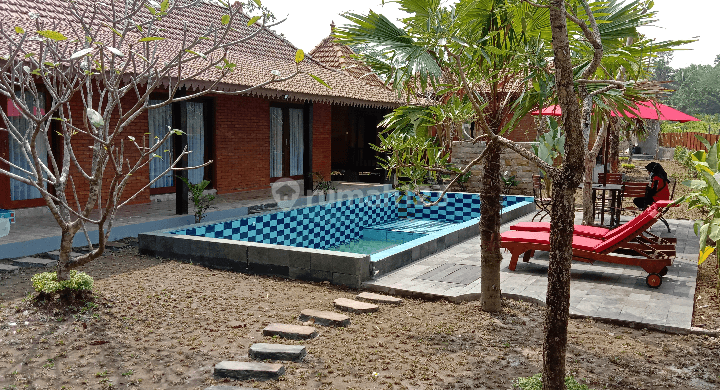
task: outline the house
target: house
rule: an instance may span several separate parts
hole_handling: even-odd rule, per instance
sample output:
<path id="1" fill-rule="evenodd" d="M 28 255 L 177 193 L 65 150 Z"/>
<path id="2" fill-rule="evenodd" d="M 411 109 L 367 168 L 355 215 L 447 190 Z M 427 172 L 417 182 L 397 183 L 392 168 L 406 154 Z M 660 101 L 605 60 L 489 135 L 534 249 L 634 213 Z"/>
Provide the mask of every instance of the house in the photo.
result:
<path id="1" fill-rule="evenodd" d="M 378 137 L 378 126 L 384 116 L 392 110 L 386 107 L 355 105 L 333 105 L 331 109 L 332 120 L 331 129 L 331 167 L 333 171 L 343 172 L 343 179 L 351 181 L 374 181 L 383 179 L 384 172 L 380 171 L 377 156 L 371 145 L 378 145 L 380 141 Z M 353 57 L 356 53 L 348 46 L 338 43 L 333 34 L 335 26 L 333 21 L 330 26 L 331 33 L 309 52 L 310 56 L 324 65 L 350 76 L 363 83 L 369 88 L 383 90 L 393 93 L 375 73 L 366 65 Z"/>
<path id="2" fill-rule="evenodd" d="M 206 178 L 218 194 L 267 189 L 280 178 L 303 180 L 318 172 L 327 179 L 335 167 L 359 171 L 375 167 L 374 156 L 368 145 L 377 137 L 376 126 L 383 114 L 403 103 L 398 96 L 372 77 L 358 76 L 353 69 L 341 66 L 339 56 L 336 62 L 323 63 L 333 43 L 324 41 L 299 64 L 302 70 L 317 76 L 331 87 L 323 86 L 305 73 L 287 81 L 259 88 L 246 95 L 209 94 L 200 99 L 146 112 L 137 117 L 124 134 L 137 138 L 161 136 L 170 127 L 182 122 L 190 151 L 188 165 L 193 166 L 212 160 L 212 165 L 189 172 L 188 177 L 194 183 Z M 266 81 L 273 70 L 288 74 L 294 70 L 296 47 L 274 32 L 266 30 L 248 41 L 229 48 L 228 58 L 238 66 L 217 88 L 223 91 L 235 91 Z M 57 0 L 3 0 L 0 4 L 0 15 L 5 26 L 22 26 L 33 32 L 35 22 L 28 14 L 39 14 L 41 19 L 63 22 L 69 17 L 63 10 L 64 3 Z M 131 179 L 124 193 L 125 198 L 141 191 L 131 203 L 147 203 L 156 195 L 175 192 L 176 181 L 170 173 L 145 190 L 146 185 L 169 165 L 177 139 L 161 147 L 166 158 L 154 159 Z M 161 20 L 167 32 L 164 47 L 172 47 L 182 38 L 177 27 L 191 20 L 196 27 L 221 20 L 222 8 L 203 1 L 197 6 Z M 46 204 L 37 190 L 0 174 L 0 208 L 17 209 L 40 207 Z M 17 145 L 6 132 L 0 132 L 0 157 L 20 166 L 25 166 Z M 73 138 L 73 149 L 81 166 L 90 166 L 92 139 L 78 135 Z M 213 74 L 201 73 L 183 86 L 190 92 L 206 88 L 213 82 Z M 23 119 L 5 97 L 0 94 L 0 106 L 14 124 L 22 126 Z M 53 132 L 48 142 L 55 160 L 61 158 L 61 136 Z M 75 183 L 81 203 L 88 197 L 88 188 L 82 177 L 75 174 Z M 246 25 L 251 17 L 244 15 L 238 36 L 247 35 L 258 27 Z M 43 101 L 33 103 L 37 110 L 47 109 L 52 100 L 46 95 Z M 70 104 L 81 113 L 82 101 L 78 94 Z M 23 172 L 0 162 L 0 167 L 16 173 Z M 78 0 L 79 7 L 89 7 L 92 1 Z M 299 188 L 308 188 L 307 179 Z M 122 101 L 132 105 L 132 97 Z"/>

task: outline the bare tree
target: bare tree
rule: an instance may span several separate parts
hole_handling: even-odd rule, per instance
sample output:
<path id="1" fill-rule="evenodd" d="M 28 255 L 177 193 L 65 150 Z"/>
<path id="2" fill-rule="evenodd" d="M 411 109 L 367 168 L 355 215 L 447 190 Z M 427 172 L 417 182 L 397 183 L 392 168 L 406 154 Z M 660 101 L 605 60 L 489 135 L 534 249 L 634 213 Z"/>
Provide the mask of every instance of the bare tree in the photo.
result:
<path id="1" fill-rule="evenodd" d="M 304 54 L 299 50 L 295 57 L 295 69 L 282 73 L 278 70 L 268 71 L 267 80 L 257 85 L 230 92 L 217 90 L 217 86 L 230 74 L 238 71 L 229 54 L 233 46 L 248 43 L 264 30 L 276 24 L 273 15 L 256 0 L 244 4 L 245 12 L 258 15 L 251 18 L 243 12 L 243 8 L 226 3 L 212 4 L 199 0 L 165 0 L 161 3 L 144 0 L 93 2 L 87 0 L 67 2 L 53 15 L 28 14 L 28 24 L 14 27 L 0 21 L 1 48 L 0 93 L 8 99 L 8 106 L 21 120 L 11 119 L 3 106 L 0 112 L 11 141 L 19 145 L 20 158 L 10 159 L 0 158 L 0 173 L 37 190 L 61 229 L 60 259 L 57 266 L 58 280 L 67 280 L 71 270 L 102 255 L 117 211 L 166 173 L 205 166 L 211 162 L 194 167 L 179 168 L 178 163 L 191 152 L 186 148 L 173 158 L 166 170 L 134 193 L 124 197 L 124 192 L 134 175 L 154 158 L 159 158 L 161 145 L 180 130 L 168 128 L 163 137 L 137 139 L 124 135 L 129 126 L 144 112 L 180 102 L 186 102 L 209 93 L 244 94 L 256 88 L 287 80 L 299 74 Z M 70 254 L 75 234 L 83 230 L 89 243 L 87 225 L 97 225 L 99 242 L 90 252 L 71 261 Z M 218 16 L 206 25 L 182 20 L 193 9 Z M 184 85 L 191 80 L 203 80 L 207 88 L 179 94 Z M 53 131 L 60 135 L 62 145 L 56 150 L 50 147 L 50 136 Z M 78 141 L 91 148 L 91 164 L 77 156 L 87 155 L 87 149 L 79 150 Z M 85 200 L 77 195 L 80 185 L 89 194 Z M 156 90 L 164 95 L 160 101 L 149 99 Z"/>

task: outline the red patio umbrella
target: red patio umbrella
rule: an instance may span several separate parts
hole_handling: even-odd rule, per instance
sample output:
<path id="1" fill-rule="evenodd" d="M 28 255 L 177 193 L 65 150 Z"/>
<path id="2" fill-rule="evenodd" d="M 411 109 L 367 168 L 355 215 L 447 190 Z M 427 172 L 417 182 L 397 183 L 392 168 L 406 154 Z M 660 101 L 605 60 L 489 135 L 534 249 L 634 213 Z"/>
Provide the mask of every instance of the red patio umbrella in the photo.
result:
<path id="1" fill-rule="evenodd" d="M 625 112 L 625 116 L 632 118 L 651 119 L 677 121 L 682 123 L 690 121 L 700 121 L 698 119 L 661 103 L 649 101 L 635 103 L 637 108 L 632 108 Z M 531 115 L 562 116 L 562 111 L 560 105 L 551 105 L 540 110 L 531 111 Z M 612 112 L 611 116 L 624 116 L 616 112 Z"/>
<path id="2" fill-rule="evenodd" d="M 665 120 L 681 122 L 682 123 L 692 121 L 699 121 L 699 119 L 684 113 L 662 103 L 650 101 L 636 102 L 637 109 L 632 108 L 628 111 L 624 111 L 628 117 L 635 117 L 645 119 Z M 610 115 L 617 116 L 621 116 L 621 115 L 613 111 Z"/>

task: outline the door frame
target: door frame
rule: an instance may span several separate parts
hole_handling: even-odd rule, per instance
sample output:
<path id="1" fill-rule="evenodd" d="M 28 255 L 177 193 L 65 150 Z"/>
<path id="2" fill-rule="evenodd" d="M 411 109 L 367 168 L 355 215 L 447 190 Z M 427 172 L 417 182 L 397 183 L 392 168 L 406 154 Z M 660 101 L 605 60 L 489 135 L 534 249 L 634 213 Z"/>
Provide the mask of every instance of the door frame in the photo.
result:
<path id="1" fill-rule="evenodd" d="M 305 159 L 303 159 L 303 173 L 292 176 L 289 175 L 290 169 L 290 120 L 289 109 L 298 109 L 303 110 L 303 134 L 305 134 L 305 127 L 307 112 L 305 105 L 300 103 L 270 102 L 269 108 L 280 108 L 282 111 L 283 131 L 282 142 L 282 161 L 283 171 L 281 177 L 270 177 L 270 184 L 284 178 L 289 178 L 295 180 L 303 180 L 305 177 L 305 173 L 307 168 Z M 306 137 L 303 136 L 303 156 L 307 153 Z"/>

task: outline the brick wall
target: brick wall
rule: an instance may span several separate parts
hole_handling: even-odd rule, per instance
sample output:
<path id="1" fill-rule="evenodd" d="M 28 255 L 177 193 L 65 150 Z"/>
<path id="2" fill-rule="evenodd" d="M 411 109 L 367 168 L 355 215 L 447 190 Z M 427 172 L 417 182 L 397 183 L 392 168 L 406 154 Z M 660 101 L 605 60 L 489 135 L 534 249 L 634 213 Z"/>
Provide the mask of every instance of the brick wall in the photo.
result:
<path id="1" fill-rule="evenodd" d="M 216 98 L 215 131 L 215 166 L 216 178 L 212 181 L 219 194 L 268 188 L 270 184 L 270 118 L 269 109 L 270 105 L 268 100 L 242 96 L 223 96 Z"/>
<path id="2" fill-rule="evenodd" d="M 215 102 L 215 131 L 214 176 L 211 182 L 219 194 L 270 188 L 269 165 L 269 114 L 270 100 L 243 96 L 217 96 Z M 313 171 L 319 172 L 329 179 L 331 167 L 331 106 L 326 104 L 314 104 L 313 121 Z M 140 154 L 127 137 L 132 135 L 140 143 L 148 130 L 148 114 L 144 113 L 135 119 L 122 135 L 125 140 L 125 158 L 134 164 Z M 82 167 L 89 172 L 92 159 L 92 139 L 88 136 L 78 134 L 73 137 L 73 150 Z M 125 199 L 139 191 L 149 182 L 149 169 L 146 165 L 131 178 L 123 194 Z M 71 169 L 81 205 L 87 200 L 89 193 L 88 183 L 74 166 Z M 78 94 L 71 102 L 74 125 L 83 128 L 82 119 L 83 108 L 81 99 Z M 107 199 L 110 180 L 115 172 L 111 164 L 107 165 L 103 187 L 103 201 Z M 146 189 L 133 200 L 132 204 L 150 202 L 150 192 Z M 9 198 L 9 181 L 1 177 L 0 184 L 4 184 L 0 194 Z M 123 107 L 129 107 L 135 102 L 129 97 L 123 100 Z M 74 204 L 72 188 L 68 188 L 66 193 L 70 201 Z M 3 142 L 1 138 L 0 145 L 3 153 L 7 154 L 7 142 Z M 6 207 L 14 208 L 29 207 L 25 205 L 7 203 Z M 114 125 L 118 117 L 114 115 L 111 120 Z M 57 154 L 56 158 L 62 162 L 62 154 Z"/>
<path id="3" fill-rule="evenodd" d="M 506 135 L 506 139 L 507 138 L 513 141 L 520 142 L 534 142 L 537 138 L 537 129 L 534 120 L 534 116 L 527 114 L 521 119 L 515 129 L 514 129 Z"/>
<path id="4" fill-rule="evenodd" d="M 133 136 L 141 146 L 144 138 L 148 140 L 148 120 L 147 111 L 137 117 L 130 125 L 123 130 L 122 137 L 125 141 L 124 157 L 133 166 L 140 156 L 140 152 L 130 141 L 128 136 Z M 93 139 L 85 134 L 77 134 L 72 138 L 73 151 L 81 166 L 87 173 L 91 175 L 92 151 Z M 122 200 L 127 199 L 142 189 L 149 182 L 149 169 L 147 164 L 131 177 L 123 192 Z M 79 198 L 83 205 L 89 195 L 89 183 L 82 175 L 77 168 L 73 165 L 71 169 Z M 76 95 L 70 102 L 73 115 L 73 124 L 80 128 L 85 128 L 82 121 L 83 105 L 80 95 Z M 102 194 L 103 204 L 107 199 L 112 179 L 115 173 L 113 165 L 110 161 L 105 170 Z M 146 189 L 133 199 L 130 204 L 149 203 L 149 190 Z M 137 101 L 131 96 L 127 96 L 121 100 L 124 110 L 133 105 Z M 111 126 L 115 126 L 120 116 L 116 109 L 111 118 Z M 74 196 L 71 188 L 67 188 L 66 193 L 68 198 L 74 204 Z M 126 162 L 123 173 L 127 173 L 128 169 Z M 115 145 L 120 146 L 119 138 Z"/>
<path id="5" fill-rule="evenodd" d="M 331 105 L 314 103 L 313 108 L 313 172 L 318 172 L 323 175 L 326 180 L 329 180 L 331 171 L 331 123 L 332 125 Z"/>

